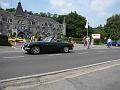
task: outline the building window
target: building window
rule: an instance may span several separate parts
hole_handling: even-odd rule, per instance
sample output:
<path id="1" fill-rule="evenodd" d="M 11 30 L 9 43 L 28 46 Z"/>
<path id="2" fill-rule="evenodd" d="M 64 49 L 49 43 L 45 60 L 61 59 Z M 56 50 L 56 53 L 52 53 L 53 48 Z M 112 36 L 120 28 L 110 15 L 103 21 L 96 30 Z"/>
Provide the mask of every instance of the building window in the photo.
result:
<path id="1" fill-rule="evenodd" d="M 9 29 L 9 26 L 7 26 L 7 29 Z"/>
<path id="2" fill-rule="evenodd" d="M 21 21 L 21 24 L 23 24 L 23 21 Z"/>
<path id="3" fill-rule="evenodd" d="M 47 23 L 45 23 L 45 26 L 47 26 Z"/>
<path id="4" fill-rule="evenodd" d="M 21 21 L 18 21 L 18 25 L 20 22 Z"/>
<path id="5" fill-rule="evenodd" d="M 51 22 L 50 24 L 49 22 L 49 26 L 52 26 Z"/>
<path id="6" fill-rule="evenodd" d="M 38 29 L 40 29 L 40 26 L 37 26 Z"/>
<path id="7" fill-rule="evenodd" d="M 10 19 L 10 23 L 12 23 L 12 19 Z"/>
<path id="8" fill-rule="evenodd" d="M 42 29 L 45 29 L 45 27 L 42 27 Z"/>
<path id="9" fill-rule="evenodd" d="M 25 26 L 21 26 L 21 29 L 24 30 L 25 28 Z"/>
<path id="10" fill-rule="evenodd" d="M 36 22 L 32 21 L 32 25 L 35 25 L 35 23 Z"/>

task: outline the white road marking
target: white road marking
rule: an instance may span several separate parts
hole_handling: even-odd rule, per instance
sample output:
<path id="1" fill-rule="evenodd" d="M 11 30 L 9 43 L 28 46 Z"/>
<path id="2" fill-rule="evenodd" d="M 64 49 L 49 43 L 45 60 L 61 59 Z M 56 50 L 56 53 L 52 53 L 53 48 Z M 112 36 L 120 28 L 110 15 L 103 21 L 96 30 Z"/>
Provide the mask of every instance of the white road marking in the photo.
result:
<path id="1" fill-rule="evenodd" d="M 79 67 L 67 69 L 56 71 L 50 72 L 39 74 L 25 76 L 13 78 L 8 79 L 0 80 L 0 84 L 2 81 L 2 83 L 6 82 L 4 83 L 9 82 L 13 83 L 11 82 L 13 81 L 18 81 L 21 82 L 21 83 L 19 84 L 24 83 L 25 85 L 25 82 L 22 82 L 20 81 L 22 80 L 31 79 L 31 78 L 35 78 L 35 80 L 33 79 L 34 82 L 36 82 L 36 78 L 39 78 L 40 81 L 41 77 L 43 81 L 47 81 L 46 82 L 46 84 L 49 80 L 53 80 L 52 79 L 48 79 L 48 78 L 52 78 L 51 75 L 54 75 L 62 73 L 61 75 L 64 75 L 64 78 L 63 79 L 67 78 L 71 78 L 76 77 L 82 75 L 88 74 L 92 72 L 97 72 L 95 71 L 103 70 L 114 67 L 120 65 L 120 59 L 116 60 L 108 61 L 105 62 L 97 63 L 89 65 L 87 65 Z M 77 74 L 75 75 L 74 73 L 72 77 L 71 74 L 72 73 L 70 73 L 69 72 L 73 71 L 72 72 L 76 70 L 80 70 L 83 72 L 80 73 L 80 71 L 75 73 Z M 58 79 L 60 78 L 60 75 L 58 75 L 54 78 L 61 80 L 62 79 Z M 65 74 L 68 76 L 65 77 L 64 73 L 66 73 L 67 71 L 69 74 Z M 42 77 L 44 77 L 48 77 L 47 80 L 45 80 L 47 79 Z M 93 70 L 89 69 L 91 70 L 88 69 L 91 68 L 95 69 Z M 84 70 L 85 71 L 86 70 L 85 74 L 83 71 Z M 101 65 L 101 67 L 98 67 L 99 66 Z M 78 72 L 79 74 L 77 75 Z M 45 82 L 43 82 L 44 83 L 45 85 Z M 96 68 L 97 67 L 97 70 Z"/>
<path id="2" fill-rule="evenodd" d="M 52 55 L 47 55 L 50 56 L 59 56 L 63 54 L 50 54 Z"/>
<path id="3" fill-rule="evenodd" d="M 89 52 L 83 52 L 81 53 L 77 53 L 80 54 L 87 54 Z"/>
<path id="4" fill-rule="evenodd" d="M 5 58 L 10 58 L 8 59 L 13 58 L 21 58 L 25 56 L 15 56 L 13 57 L 2 57 Z"/>

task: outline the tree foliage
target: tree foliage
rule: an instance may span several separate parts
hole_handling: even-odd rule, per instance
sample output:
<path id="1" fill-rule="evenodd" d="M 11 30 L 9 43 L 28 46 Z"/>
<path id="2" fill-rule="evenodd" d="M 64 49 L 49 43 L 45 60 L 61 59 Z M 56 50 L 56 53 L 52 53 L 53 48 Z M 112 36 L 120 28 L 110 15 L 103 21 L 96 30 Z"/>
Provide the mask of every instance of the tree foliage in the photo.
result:
<path id="1" fill-rule="evenodd" d="M 67 30 L 66 35 L 68 37 L 82 37 L 85 33 L 86 35 L 85 31 L 86 32 L 85 28 L 86 22 L 86 18 L 78 14 L 77 14 L 76 10 L 75 12 L 72 12 L 66 15 L 59 15 L 55 14 L 57 15 L 54 14 L 52 18 L 60 23 L 63 23 L 64 19 L 65 16 L 66 30 Z"/>
<path id="2" fill-rule="evenodd" d="M 117 14 L 115 15 L 114 15 L 107 19 L 107 22 L 105 26 L 105 32 L 107 33 L 107 37 L 111 36 L 110 37 L 114 40 L 116 40 L 120 39 L 120 13 L 119 15 Z"/>
<path id="3" fill-rule="evenodd" d="M 8 37 L 6 35 L 2 35 L 1 33 L 0 38 L 0 46 L 11 46 L 11 45 L 8 41 Z M 3 44 L 3 42 L 4 42 L 4 43 Z"/>
<path id="4" fill-rule="evenodd" d="M 76 11 L 74 12 L 69 13 L 66 17 L 67 29 L 67 36 L 69 36 L 69 35 L 73 37 L 82 37 L 83 35 L 83 33 L 82 33 L 85 29 L 86 22 L 86 18 L 78 14 L 77 13 Z"/>
<path id="5" fill-rule="evenodd" d="M 6 11 L 11 12 L 15 12 L 17 10 L 14 8 L 8 8 L 10 9 L 6 9 Z"/>
<path id="6" fill-rule="evenodd" d="M 93 33 L 98 34 L 100 34 L 101 40 L 104 44 L 106 42 L 106 38 L 107 34 L 104 29 L 104 26 L 103 28 L 101 24 L 100 26 L 99 26 L 95 28 L 94 27 Z"/>

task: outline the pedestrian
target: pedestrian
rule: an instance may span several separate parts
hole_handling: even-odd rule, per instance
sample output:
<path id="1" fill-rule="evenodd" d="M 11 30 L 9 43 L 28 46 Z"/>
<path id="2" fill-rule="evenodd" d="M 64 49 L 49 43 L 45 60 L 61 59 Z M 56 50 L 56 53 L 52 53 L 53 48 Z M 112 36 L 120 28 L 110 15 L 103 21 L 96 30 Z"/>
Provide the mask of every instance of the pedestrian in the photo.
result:
<path id="1" fill-rule="evenodd" d="M 90 38 L 88 36 L 86 39 L 87 45 L 87 49 L 91 48 L 90 47 Z"/>
<path id="2" fill-rule="evenodd" d="M 110 37 L 109 37 L 107 41 L 107 47 L 110 48 L 111 44 L 112 41 Z"/>
<path id="3" fill-rule="evenodd" d="M 82 43 L 84 44 L 85 47 L 87 44 L 85 35 L 82 39 Z"/>
<path id="4" fill-rule="evenodd" d="M 38 39 L 38 41 L 41 41 L 41 36 L 39 36 Z"/>
<path id="5" fill-rule="evenodd" d="M 31 42 L 34 42 L 35 40 L 35 38 L 34 34 L 31 38 Z"/>
<path id="6" fill-rule="evenodd" d="M 95 38 L 91 37 L 91 48 L 94 48 L 94 39 Z"/>

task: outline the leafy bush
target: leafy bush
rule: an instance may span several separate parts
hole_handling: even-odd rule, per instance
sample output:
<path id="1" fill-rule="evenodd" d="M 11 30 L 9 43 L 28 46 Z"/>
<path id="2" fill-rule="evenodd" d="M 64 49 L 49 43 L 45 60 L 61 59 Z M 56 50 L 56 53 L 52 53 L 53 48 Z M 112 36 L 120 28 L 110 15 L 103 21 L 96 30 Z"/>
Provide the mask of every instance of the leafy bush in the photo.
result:
<path id="1" fill-rule="evenodd" d="M 99 45 L 103 44 L 102 40 L 100 39 L 95 39 L 94 42 L 95 45 Z"/>
<path id="2" fill-rule="evenodd" d="M 72 42 L 73 40 L 76 44 L 77 43 L 81 44 L 82 43 L 82 39 L 80 38 L 72 38 Z"/>
<path id="3" fill-rule="evenodd" d="M 8 41 L 8 37 L 5 35 L 0 35 L 0 46 L 11 46 L 11 45 Z"/>
<path id="4" fill-rule="evenodd" d="M 77 38 L 69 37 L 70 38 L 65 37 L 63 40 L 69 41 L 67 42 L 77 43 L 81 44 L 82 43 L 82 39 L 81 38 Z"/>

